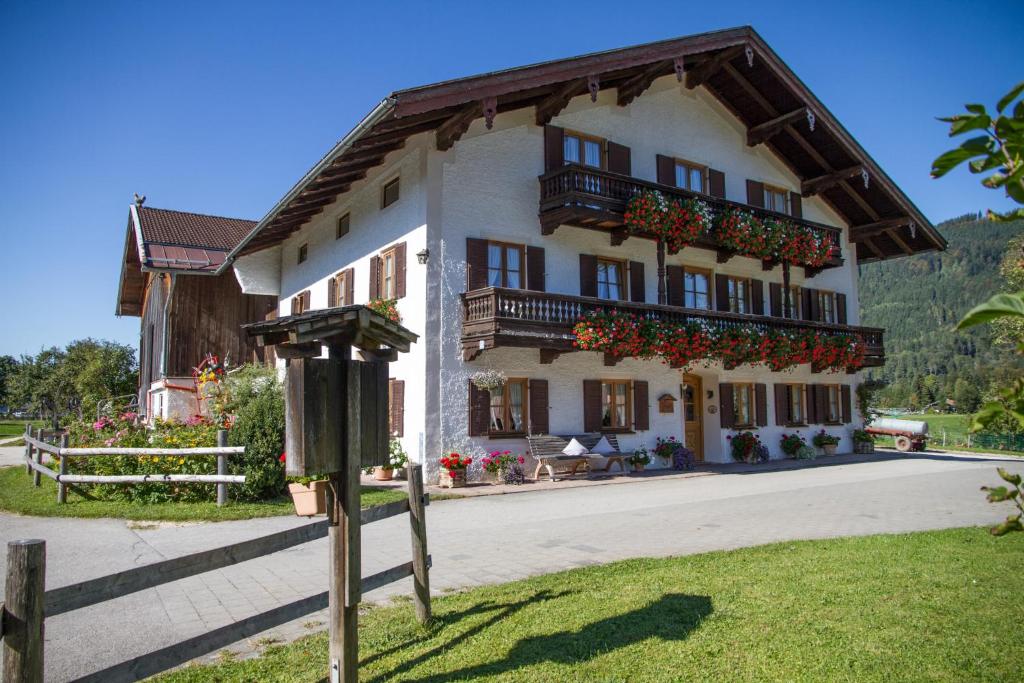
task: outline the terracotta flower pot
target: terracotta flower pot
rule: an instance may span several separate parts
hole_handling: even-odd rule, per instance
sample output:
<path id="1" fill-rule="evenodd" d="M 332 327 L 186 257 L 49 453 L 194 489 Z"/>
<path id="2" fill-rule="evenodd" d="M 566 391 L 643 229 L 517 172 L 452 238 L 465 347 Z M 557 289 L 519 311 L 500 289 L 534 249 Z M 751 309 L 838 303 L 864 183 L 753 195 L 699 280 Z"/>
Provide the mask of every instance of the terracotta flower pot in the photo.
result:
<path id="1" fill-rule="evenodd" d="M 326 499 L 325 494 L 328 482 L 324 479 L 311 482 L 308 486 L 298 483 L 290 483 L 288 487 L 298 516 L 311 516 L 326 513 Z"/>
<path id="2" fill-rule="evenodd" d="M 836 453 L 837 445 L 833 444 L 827 444 L 822 447 L 826 456 L 834 456 Z"/>
<path id="3" fill-rule="evenodd" d="M 635 463 L 632 465 L 634 473 L 635 472 L 643 472 L 645 468 L 645 464 L 641 463 Z"/>
<path id="4" fill-rule="evenodd" d="M 466 484 L 466 470 L 457 470 L 450 472 L 443 468 L 440 473 L 440 486 L 450 488 L 455 488 L 464 487 Z"/>
<path id="5" fill-rule="evenodd" d="M 374 479 L 378 481 L 389 481 L 393 479 L 393 474 L 394 470 L 391 468 L 375 467 L 374 472 Z"/>

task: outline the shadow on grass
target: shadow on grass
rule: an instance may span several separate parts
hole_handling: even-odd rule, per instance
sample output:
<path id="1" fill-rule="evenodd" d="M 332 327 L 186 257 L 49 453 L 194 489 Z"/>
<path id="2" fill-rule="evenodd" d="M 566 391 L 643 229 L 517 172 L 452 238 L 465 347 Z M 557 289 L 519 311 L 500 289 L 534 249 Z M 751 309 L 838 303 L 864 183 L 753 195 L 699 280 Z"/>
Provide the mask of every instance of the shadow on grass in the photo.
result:
<path id="1" fill-rule="evenodd" d="M 669 594 L 642 608 L 591 623 L 577 630 L 527 637 L 518 641 L 504 659 L 443 673 L 412 679 L 421 683 L 437 683 L 497 675 L 543 663 L 574 664 L 588 661 L 598 656 L 653 638 L 665 641 L 678 641 L 687 638 L 713 610 L 710 597 L 678 594 Z M 451 626 L 472 612 L 494 611 L 493 616 L 471 629 L 398 666 L 394 670 L 371 679 L 372 683 L 394 679 L 441 652 L 476 634 L 533 602 L 562 597 L 572 592 L 551 593 L 543 591 L 518 602 L 502 604 L 482 604 L 464 614 L 449 615 L 442 621 Z M 393 648 L 391 652 L 403 648 L 406 644 Z M 374 659 L 389 653 L 380 653 Z M 587 599 L 581 595 L 575 599 Z"/>

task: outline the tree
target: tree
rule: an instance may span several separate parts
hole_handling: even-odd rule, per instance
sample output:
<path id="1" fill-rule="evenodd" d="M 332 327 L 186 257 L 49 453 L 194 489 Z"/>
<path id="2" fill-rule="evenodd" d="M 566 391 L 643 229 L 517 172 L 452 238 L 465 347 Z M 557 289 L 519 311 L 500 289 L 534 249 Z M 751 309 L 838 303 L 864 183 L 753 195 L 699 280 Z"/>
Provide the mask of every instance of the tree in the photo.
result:
<path id="1" fill-rule="evenodd" d="M 956 406 L 957 412 L 972 414 L 977 410 L 981 401 L 981 393 L 976 386 L 963 377 L 958 377 L 954 384 L 953 397 L 956 402 Z"/>
<path id="2" fill-rule="evenodd" d="M 8 386 L 13 375 L 17 370 L 18 361 L 12 356 L 8 355 L 0 356 L 0 406 L 11 406 L 11 400 Z"/>

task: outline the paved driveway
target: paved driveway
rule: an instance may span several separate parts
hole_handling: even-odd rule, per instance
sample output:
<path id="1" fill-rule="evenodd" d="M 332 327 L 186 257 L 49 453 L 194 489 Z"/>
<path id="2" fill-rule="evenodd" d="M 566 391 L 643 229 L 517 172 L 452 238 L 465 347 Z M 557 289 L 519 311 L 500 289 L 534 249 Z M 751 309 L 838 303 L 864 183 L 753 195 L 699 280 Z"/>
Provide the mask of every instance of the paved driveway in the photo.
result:
<path id="1" fill-rule="evenodd" d="M 539 573 L 639 556 L 669 556 L 740 547 L 784 540 L 920 530 L 993 523 L 1005 517 L 1006 509 L 986 503 L 978 487 L 996 482 L 996 463 L 1024 474 L 1024 461 L 995 462 L 972 457 L 918 456 L 788 471 L 722 475 L 515 494 L 435 503 L 428 508 L 429 543 L 434 562 L 431 579 L 434 591 L 499 582 Z M 285 603 L 326 590 L 326 541 L 322 540 L 267 557 L 56 617 L 46 622 L 47 680 L 67 680 Z M 115 520 L 40 519 L 4 515 L 0 517 L 0 541 L 40 536 L 48 541 L 48 585 L 53 587 L 306 523 L 296 517 L 197 525 L 158 525 L 142 527 Z M 409 532 L 407 518 L 399 516 L 363 529 L 364 576 L 409 559 Z M 289 639 L 324 616 L 315 614 L 268 634 Z M 409 579 L 367 595 L 369 601 L 411 590 Z"/>

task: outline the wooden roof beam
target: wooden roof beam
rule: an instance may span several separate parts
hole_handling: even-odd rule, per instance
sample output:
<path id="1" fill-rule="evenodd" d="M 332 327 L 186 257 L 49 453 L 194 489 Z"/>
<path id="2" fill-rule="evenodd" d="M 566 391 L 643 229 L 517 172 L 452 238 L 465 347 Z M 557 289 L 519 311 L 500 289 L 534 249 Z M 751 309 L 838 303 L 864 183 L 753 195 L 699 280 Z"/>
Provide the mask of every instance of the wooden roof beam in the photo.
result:
<path id="1" fill-rule="evenodd" d="M 686 89 L 693 89 L 701 85 L 706 81 L 728 62 L 743 53 L 746 47 L 745 45 L 737 45 L 721 51 L 716 55 L 700 63 L 686 73 Z"/>
<path id="2" fill-rule="evenodd" d="M 331 201 L 321 200 L 320 202 L 297 206 L 283 210 L 279 213 L 277 218 L 286 221 L 303 218 L 314 215 L 321 212 L 326 205 Z"/>
<path id="3" fill-rule="evenodd" d="M 806 197 L 816 195 L 837 185 L 842 181 L 863 173 L 864 169 L 863 165 L 859 164 L 844 169 L 803 181 L 801 185 L 801 194 Z"/>
<path id="4" fill-rule="evenodd" d="M 850 236 L 852 241 L 858 241 L 888 232 L 890 230 L 908 225 L 913 220 L 908 217 L 898 217 L 900 218 L 885 219 L 866 224 L 851 226 L 850 231 Z"/>
<path id="5" fill-rule="evenodd" d="M 913 249 L 897 235 L 895 230 L 893 229 L 886 232 L 885 235 L 898 245 L 907 255 L 911 255 L 915 253 Z"/>
<path id="6" fill-rule="evenodd" d="M 617 88 L 617 104 L 621 107 L 625 107 L 646 90 L 659 77 L 671 73 L 674 69 L 674 63 L 671 59 L 656 63 L 626 81 Z"/>
<path id="7" fill-rule="evenodd" d="M 466 105 L 438 127 L 436 133 L 436 146 L 439 151 L 449 150 L 454 144 L 468 129 L 473 120 L 483 115 L 483 105 L 477 100 Z"/>
<path id="8" fill-rule="evenodd" d="M 322 189 L 315 191 L 310 191 L 302 193 L 296 200 L 305 202 L 304 201 L 317 199 L 323 197 L 335 196 L 344 192 L 352 185 L 348 182 L 344 182 L 326 186 Z"/>
<path id="9" fill-rule="evenodd" d="M 369 150 L 352 152 L 344 154 L 333 162 L 324 172 L 330 172 L 335 169 L 342 168 L 381 158 L 394 151 L 404 148 L 406 143 L 405 138 L 386 145 Z"/>
<path id="10" fill-rule="evenodd" d="M 881 260 L 885 260 L 887 257 L 885 253 L 876 245 L 872 239 L 867 238 L 862 241 L 874 255 Z"/>
<path id="11" fill-rule="evenodd" d="M 334 175 L 319 177 L 308 185 L 309 190 L 316 191 L 337 185 L 346 184 L 365 178 L 367 174 L 367 169 L 361 169 L 357 170 L 352 170 Z"/>
<path id="12" fill-rule="evenodd" d="M 776 117 L 749 129 L 747 135 L 747 144 L 752 147 L 766 141 L 781 131 L 787 126 L 794 123 L 807 116 L 808 108 L 804 106 L 785 114 Z"/>
<path id="13" fill-rule="evenodd" d="M 558 87 L 535 107 L 535 121 L 538 126 L 543 126 L 548 124 L 554 116 L 558 115 L 568 104 L 571 99 L 587 91 L 588 78 L 580 78 L 568 82 Z"/>

